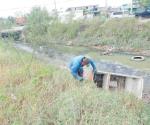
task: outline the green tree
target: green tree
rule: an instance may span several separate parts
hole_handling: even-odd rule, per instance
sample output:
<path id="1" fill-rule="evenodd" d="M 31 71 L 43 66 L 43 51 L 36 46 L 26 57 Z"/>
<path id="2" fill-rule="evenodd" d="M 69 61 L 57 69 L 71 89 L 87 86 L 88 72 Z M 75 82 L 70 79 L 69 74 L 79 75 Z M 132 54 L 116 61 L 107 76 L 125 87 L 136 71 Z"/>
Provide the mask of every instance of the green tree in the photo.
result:
<path id="1" fill-rule="evenodd" d="M 36 44 L 45 42 L 47 39 L 47 30 L 50 23 L 50 19 L 51 19 L 48 12 L 45 8 L 41 9 L 40 7 L 36 7 L 35 9 L 34 7 L 29 15 L 27 15 L 27 28 L 25 33 L 27 41 L 27 42 L 36 43 Z"/>

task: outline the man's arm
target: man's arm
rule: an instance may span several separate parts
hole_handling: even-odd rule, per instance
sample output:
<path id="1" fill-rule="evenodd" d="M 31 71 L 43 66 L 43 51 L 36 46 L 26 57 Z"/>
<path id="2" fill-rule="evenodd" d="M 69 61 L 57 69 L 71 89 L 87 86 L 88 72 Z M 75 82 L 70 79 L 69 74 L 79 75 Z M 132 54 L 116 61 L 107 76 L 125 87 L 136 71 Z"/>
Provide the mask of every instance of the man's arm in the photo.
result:
<path id="1" fill-rule="evenodd" d="M 78 75 L 79 65 L 73 65 L 71 68 L 71 72 L 74 77 L 80 81 L 83 80 L 83 77 L 81 77 Z"/>
<path id="2" fill-rule="evenodd" d="M 95 62 L 91 59 L 90 58 L 90 63 L 93 69 L 93 73 L 94 72 L 96 71 L 96 67 Z"/>

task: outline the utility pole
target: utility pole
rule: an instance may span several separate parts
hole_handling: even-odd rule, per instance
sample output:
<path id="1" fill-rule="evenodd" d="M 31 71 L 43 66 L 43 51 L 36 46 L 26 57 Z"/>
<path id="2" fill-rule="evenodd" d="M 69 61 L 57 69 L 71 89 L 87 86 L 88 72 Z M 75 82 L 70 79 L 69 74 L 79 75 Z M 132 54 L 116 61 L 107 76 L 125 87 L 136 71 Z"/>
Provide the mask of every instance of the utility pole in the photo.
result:
<path id="1" fill-rule="evenodd" d="M 131 8 L 130 13 L 133 14 L 133 0 L 131 0 Z"/>
<path id="2" fill-rule="evenodd" d="M 105 0 L 105 8 L 106 18 L 108 15 L 108 2 L 109 1 Z"/>
<path id="3" fill-rule="evenodd" d="M 54 0 L 54 6 L 55 12 L 57 8 L 56 4 L 56 0 Z"/>
<path id="4" fill-rule="evenodd" d="M 56 0 L 54 0 L 54 12 L 57 19 L 58 16 L 57 7 Z"/>
<path id="5" fill-rule="evenodd" d="M 105 0 L 105 7 L 106 11 L 108 7 L 108 2 L 109 1 Z"/>

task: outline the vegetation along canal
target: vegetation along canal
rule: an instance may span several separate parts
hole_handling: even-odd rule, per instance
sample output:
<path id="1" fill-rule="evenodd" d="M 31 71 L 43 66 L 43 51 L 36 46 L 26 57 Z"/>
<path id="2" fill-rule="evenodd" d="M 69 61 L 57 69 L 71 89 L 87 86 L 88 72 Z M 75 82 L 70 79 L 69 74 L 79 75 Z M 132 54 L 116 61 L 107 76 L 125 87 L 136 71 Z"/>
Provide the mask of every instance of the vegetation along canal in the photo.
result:
<path id="1" fill-rule="evenodd" d="M 34 51 L 32 47 L 31 46 L 27 44 L 22 44 L 18 43 L 14 45 L 14 46 L 19 49 L 32 53 L 34 52 L 35 56 L 43 60 L 45 60 L 49 63 L 55 64 L 60 66 L 64 68 L 67 68 L 69 62 L 72 57 L 81 53 L 85 55 L 90 56 L 96 60 L 96 63 L 98 70 L 111 72 L 124 74 L 129 75 L 141 76 L 144 77 L 144 95 L 149 96 L 150 92 L 150 82 L 149 84 L 150 78 L 150 73 L 148 68 L 146 70 L 144 66 L 148 67 L 149 62 L 150 62 L 150 58 L 148 57 L 146 57 L 145 61 L 141 62 L 134 62 L 131 60 L 130 59 L 131 55 L 118 54 L 114 54 L 110 56 L 106 55 L 101 55 L 95 54 L 98 52 L 92 52 L 87 49 L 86 48 L 82 49 L 82 53 L 77 50 L 80 48 L 74 48 L 74 53 L 67 54 L 64 50 L 63 46 L 47 47 L 40 47 Z M 72 49 L 71 46 L 70 49 Z M 69 51 L 69 49 L 66 50 Z M 81 48 L 79 49 L 81 50 Z M 138 66 L 139 64 L 139 68 Z"/>

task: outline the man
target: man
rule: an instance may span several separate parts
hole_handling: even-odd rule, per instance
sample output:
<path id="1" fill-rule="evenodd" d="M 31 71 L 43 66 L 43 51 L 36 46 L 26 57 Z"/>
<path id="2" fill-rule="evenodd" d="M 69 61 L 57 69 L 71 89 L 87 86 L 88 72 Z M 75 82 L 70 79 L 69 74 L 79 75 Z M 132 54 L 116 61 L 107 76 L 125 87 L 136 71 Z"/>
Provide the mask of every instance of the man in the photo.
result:
<path id="1" fill-rule="evenodd" d="M 72 74 L 74 78 L 80 81 L 84 80 L 83 79 L 83 67 L 90 64 L 91 65 L 93 69 L 93 74 L 96 70 L 96 67 L 94 61 L 84 56 L 78 56 L 74 58 L 73 58 L 69 66 L 71 73 Z"/>

